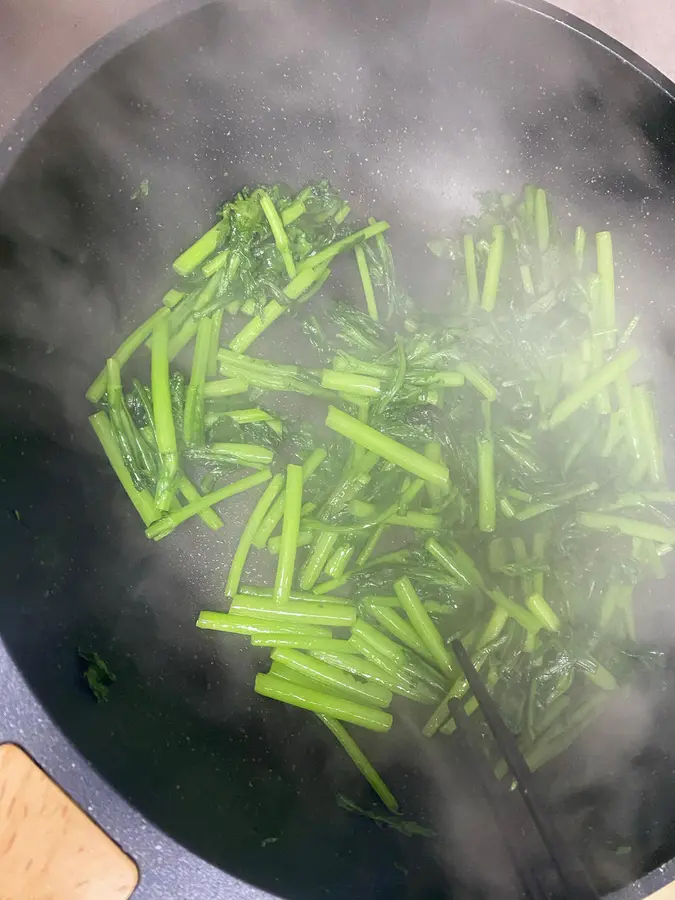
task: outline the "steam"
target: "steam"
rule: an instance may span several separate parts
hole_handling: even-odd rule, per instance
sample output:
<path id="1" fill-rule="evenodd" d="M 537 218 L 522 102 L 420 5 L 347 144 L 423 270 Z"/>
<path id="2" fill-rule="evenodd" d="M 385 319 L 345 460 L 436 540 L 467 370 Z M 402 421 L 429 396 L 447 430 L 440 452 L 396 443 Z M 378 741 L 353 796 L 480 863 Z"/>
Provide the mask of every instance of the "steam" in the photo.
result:
<path id="1" fill-rule="evenodd" d="M 664 329 L 672 226 L 655 149 L 635 114 L 646 97 L 646 87 L 616 61 L 608 62 L 589 41 L 508 4 L 466 3 L 460 9 L 434 0 L 426 16 L 410 4 L 323 5 L 296 0 L 273 2 L 241 0 L 220 11 L 214 6 L 131 52 L 84 86 L 37 139 L 0 193 L 0 312 L 2 392 L 0 409 L 21 433 L 26 424 L 87 458 L 94 448 L 87 430 L 84 391 L 110 349 L 160 301 L 172 257 L 209 223 L 218 203 L 249 182 L 329 178 L 348 196 L 358 217 L 372 212 L 392 220 L 392 241 L 407 259 L 416 251 L 413 278 L 425 281 L 424 239 L 456 228 L 463 215 L 475 212 L 477 191 L 517 188 L 524 180 L 539 180 L 568 201 L 560 213 L 574 225 L 579 217 L 613 229 L 626 274 L 620 292 L 645 310 L 644 343 L 663 388 L 672 384 L 672 349 Z M 249 508 L 245 498 L 227 515 L 229 540 L 205 545 L 196 528 L 171 549 L 166 541 L 143 554 L 132 583 L 120 578 L 119 610 L 111 620 L 115 639 L 136 652 L 139 644 L 132 607 L 149 627 L 145 637 L 160 647 L 170 646 L 203 675 L 213 677 L 214 659 L 226 666 L 232 696 L 200 714 L 251 723 L 248 694 L 256 661 L 223 642 L 204 663 L 193 660 L 202 650 L 189 620 L 193 607 L 166 606 L 177 590 L 192 599 L 218 596 L 235 542 Z M 416 753 L 433 785 L 430 791 L 439 854 L 451 877 L 484 896 L 498 897 L 513 876 L 493 821 L 461 779 L 449 779 L 443 740 L 410 750 L 420 722 L 403 718 L 403 738 L 377 744 L 384 768 L 406 769 Z M 643 814 L 640 805 L 652 777 L 634 762 L 653 745 L 659 698 L 636 689 L 617 698 L 597 729 L 579 744 L 578 766 L 548 784 L 556 810 L 568 810 L 599 786 L 632 784 L 621 796 L 619 820 L 628 834 Z M 274 766 L 291 781 L 298 758 L 316 746 L 317 730 L 309 726 L 275 749 Z M 109 510 L 110 533 L 117 537 L 120 567 L 128 554 L 138 560 L 137 544 L 118 524 L 128 519 L 119 504 Z M 151 655 L 137 662 L 143 679 L 163 678 L 164 657 Z M 338 787 L 332 753 L 316 763 L 315 775 Z M 600 866 L 609 885 L 638 873 L 618 864 Z M 279 361 L 296 360 L 293 339 L 276 348 Z M 584 823 L 565 812 L 572 833 L 585 836 Z M 131 194 L 147 177 L 149 195 L 134 202 Z M 649 853 L 661 847 L 661 830 L 649 838 Z M 187 688 L 199 709 L 200 679 Z M 92 527 L 102 528 L 95 509 L 90 509 Z M 540 866 L 541 848 L 532 850 L 535 865 Z M 181 690 L 178 677 L 169 677 L 172 689 Z M 653 632 L 660 620 L 646 618 Z"/>

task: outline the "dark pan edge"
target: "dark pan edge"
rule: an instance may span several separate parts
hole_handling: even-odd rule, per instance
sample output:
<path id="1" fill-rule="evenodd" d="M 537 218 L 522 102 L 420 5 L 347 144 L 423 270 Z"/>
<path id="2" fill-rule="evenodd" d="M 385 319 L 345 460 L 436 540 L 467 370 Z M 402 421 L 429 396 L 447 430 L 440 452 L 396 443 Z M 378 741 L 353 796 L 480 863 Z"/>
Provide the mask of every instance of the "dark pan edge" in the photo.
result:
<path id="1" fill-rule="evenodd" d="M 114 29 L 84 51 L 40 90 L 26 110 L 18 116 L 0 142 L 0 185 L 4 182 L 24 148 L 63 101 L 103 65 L 143 36 L 181 16 L 221 0 L 165 0 Z M 651 83 L 669 99 L 675 102 L 675 83 L 631 49 L 594 26 L 544 0 L 494 0 L 508 4 L 551 20 L 601 47 Z M 609 895 L 610 900 L 642 900 L 675 879 L 675 858 L 624 888 Z M 242 883 L 243 895 L 254 897 L 268 896 L 263 892 Z M 84 762 L 73 747 L 71 764 L 80 766 Z M 13 667 L 0 637 L 0 657 Z M 106 785 L 112 796 L 121 799 L 110 785 Z M 44 714 L 34 697 L 31 704 Z M 202 866 L 212 872 L 212 866 L 200 860 Z M 191 853 L 180 847 L 180 853 L 192 857 Z M 49 761 L 43 761 L 49 770 Z M 229 879 L 232 888 L 235 879 Z"/>

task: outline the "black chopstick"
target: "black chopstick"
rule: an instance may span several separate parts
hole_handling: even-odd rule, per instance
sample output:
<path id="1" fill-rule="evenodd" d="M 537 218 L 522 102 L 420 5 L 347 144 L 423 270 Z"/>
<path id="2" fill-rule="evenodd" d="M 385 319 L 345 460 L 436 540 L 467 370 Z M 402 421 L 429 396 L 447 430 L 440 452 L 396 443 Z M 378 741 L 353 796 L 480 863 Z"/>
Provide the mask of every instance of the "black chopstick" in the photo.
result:
<path id="1" fill-rule="evenodd" d="M 598 900 L 598 895 L 592 886 L 580 859 L 567 847 L 567 843 L 553 822 L 545 815 L 543 803 L 536 788 L 530 771 L 511 732 L 507 727 L 461 642 L 455 639 L 451 647 L 465 675 L 486 722 L 514 778 L 536 828 L 558 872 L 567 895 L 575 900 Z"/>
<path id="2" fill-rule="evenodd" d="M 481 749 L 476 747 L 468 717 L 460 701 L 454 698 L 447 706 L 449 712 L 457 727 L 457 732 L 466 761 L 465 763 L 492 809 L 505 847 L 517 876 L 524 889 L 527 900 L 548 900 L 548 896 L 541 886 L 531 864 L 531 858 L 524 847 L 522 835 L 514 834 L 513 824 L 504 807 L 504 795 L 489 766 L 487 759 Z"/>

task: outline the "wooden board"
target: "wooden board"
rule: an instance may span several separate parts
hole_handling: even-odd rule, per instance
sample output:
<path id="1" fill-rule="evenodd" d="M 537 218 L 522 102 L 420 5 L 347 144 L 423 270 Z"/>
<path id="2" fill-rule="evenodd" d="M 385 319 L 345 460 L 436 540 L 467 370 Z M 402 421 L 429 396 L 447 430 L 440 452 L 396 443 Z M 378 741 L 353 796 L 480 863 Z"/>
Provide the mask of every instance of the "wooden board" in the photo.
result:
<path id="1" fill-rule="evenodd" d="M 672 882 L 648 897 L 646 900 L 675 900 L 675 882 Z"/>
<path id="2" fill-rule="evenodd" d="M 35 763 L 25 752 L 15 745 L 5 744 L 0 747 L 0 900 L 128 900 L 138 883 L 138 871 L 136 865 Z"/>

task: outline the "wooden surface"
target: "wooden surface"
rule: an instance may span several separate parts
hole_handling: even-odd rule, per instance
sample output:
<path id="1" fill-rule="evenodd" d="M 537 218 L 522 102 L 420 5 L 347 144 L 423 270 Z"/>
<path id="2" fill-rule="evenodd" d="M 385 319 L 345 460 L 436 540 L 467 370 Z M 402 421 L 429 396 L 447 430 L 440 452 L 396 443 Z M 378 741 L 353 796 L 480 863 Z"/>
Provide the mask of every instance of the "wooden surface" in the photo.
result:
<path id="1" fill-rule="evenodd" d="M 675 900 L 675 882 L 670 883 L 650 896 L 645 900 Z"/>
<path id="2" fill-rule="evenodd" d="M 0 900 L 128 900 L 138 882 L 138 872 L 135 864 L 17 745 L 0 745 Z"/>

